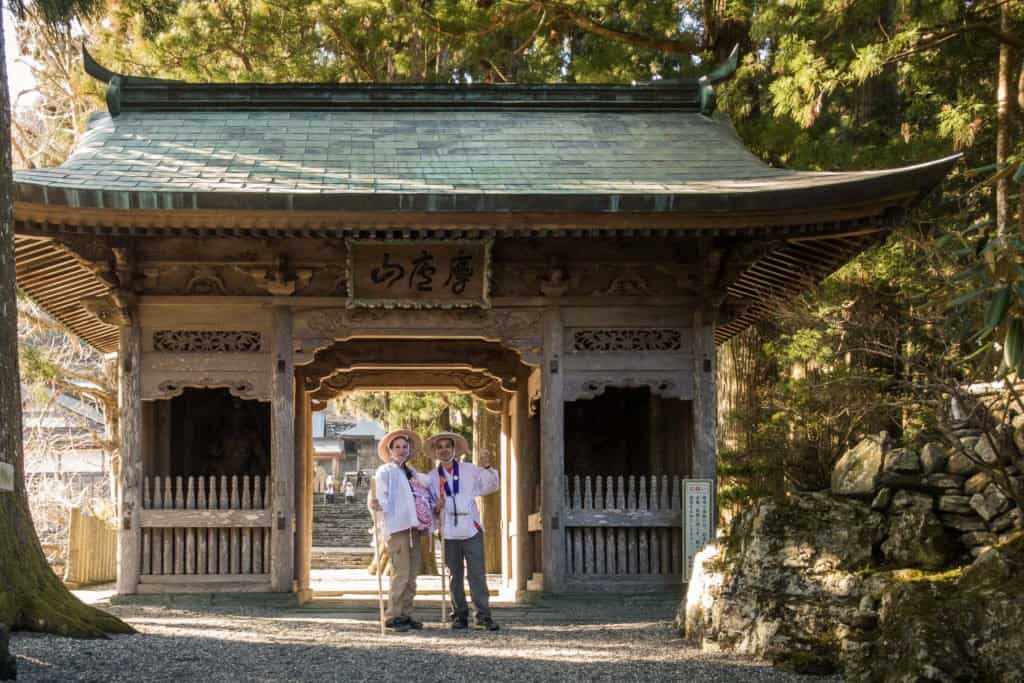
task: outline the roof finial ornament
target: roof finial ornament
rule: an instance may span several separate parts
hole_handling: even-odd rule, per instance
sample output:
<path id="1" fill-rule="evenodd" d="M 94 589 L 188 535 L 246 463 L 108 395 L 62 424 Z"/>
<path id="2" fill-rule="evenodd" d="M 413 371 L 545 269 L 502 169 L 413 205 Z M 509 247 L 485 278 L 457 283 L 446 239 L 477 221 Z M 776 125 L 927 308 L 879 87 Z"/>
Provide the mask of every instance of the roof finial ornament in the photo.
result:
<path id="1" fill-rule="evenodd" d="M 700 95 L 700 110 L 702 114 L 709 116 L 714 113 L 716 106 L 716 97 L 713 86 L 731 77 L 738 68 L 739 47 L 737 43 L 733 48 L 725 62 L 717 66 L 699 79 Z"/>
<path id="2" fill-rule="evenodd" d="M 100 81 L 108 84 L 105 95 L 108 111 L 112 117 L 117 117 L 121 112 L 121 87 L 123 80 L 123 76 L 114 72 L 99 64 L 91 55 L 83 43 L 82 48 L 83 64 L 85 72 Z"/>
<path id="3" fill-rule="evenodd" d="M 146 78 L 131 76 L 127 76 L 114 72 L 98 63 L 88 51 L 83 41 L 82 48 L 83 66 L 86 73 L 100 81 L 108 84 L 106 92 L 106 101 L 108 110 L 112 117 L 116 117 L 121 113 L 122 105 L 122 88 L 126 85 L 148 83 L 181 83 L 177 81 Z"/>

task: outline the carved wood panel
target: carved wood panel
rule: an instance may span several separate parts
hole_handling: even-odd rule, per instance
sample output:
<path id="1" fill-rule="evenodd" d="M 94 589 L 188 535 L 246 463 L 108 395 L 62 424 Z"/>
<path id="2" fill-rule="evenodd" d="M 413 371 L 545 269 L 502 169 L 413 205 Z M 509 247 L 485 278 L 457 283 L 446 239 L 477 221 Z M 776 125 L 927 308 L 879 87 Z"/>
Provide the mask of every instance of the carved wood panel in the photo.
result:
<path id="1" fill-rule="evenodd" d="M 153 334 L 153 349 L 158 352 L 189 353 L 219 352 L 224 353 L 255 353 L 263 350 L 262 334 L 258 331 L 248 330 L 215 331 L 203 330 L 155 330 Z"/>
<path id="2" fill-rule="evenodd" d="M 571 352 L 670 352 L 683 350 L 683 335 L 680 329 L 666 328 L 608 328 L 604 329 L 577 329 L 572 332 Z"/>

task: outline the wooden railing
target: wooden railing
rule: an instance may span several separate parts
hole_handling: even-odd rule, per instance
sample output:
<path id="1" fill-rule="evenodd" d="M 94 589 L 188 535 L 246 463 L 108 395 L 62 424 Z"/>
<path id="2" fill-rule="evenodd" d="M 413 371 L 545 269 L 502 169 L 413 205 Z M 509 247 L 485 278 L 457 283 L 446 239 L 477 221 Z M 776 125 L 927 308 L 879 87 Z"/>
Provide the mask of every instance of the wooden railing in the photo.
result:
<path id="1" fill-rule="evenodd" d="M 620 584 L 629 576 L 641 583 L 647 581 L 666 583 L 676 583 L 681 573 L 682 557 L 681 531 L 682 523 L 681 484 L 679 476 L 620 476 L 564 477 L 564 505 L 567 570 L 570 579 L 587 579 L 589 584 L 603 577 Z"/>
<path id="2" fill-rule="evenodd" d="M 179 582 L 189 577 L 192 582 L 202 582 L 202 577 L 265 577 L 270 574 L 271 521 L 269 480 L 260 476 L 182 477 L 145 477 L 143 486 L 141 583 L 159 583 L 158 577 L 173 577 Z"/>

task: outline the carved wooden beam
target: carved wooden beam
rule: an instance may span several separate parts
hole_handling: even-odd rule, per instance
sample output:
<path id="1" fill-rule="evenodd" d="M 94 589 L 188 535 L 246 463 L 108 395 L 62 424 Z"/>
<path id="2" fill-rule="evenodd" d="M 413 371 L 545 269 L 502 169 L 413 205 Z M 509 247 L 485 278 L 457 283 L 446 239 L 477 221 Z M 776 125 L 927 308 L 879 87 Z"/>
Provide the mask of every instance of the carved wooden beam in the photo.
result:
<path id="1" fill-rule="evenodd" d="M 345 369 L 386 369 L 397 366 L 404 368 L 406 372 L 413 370 L 447 369 L 480 372 L 500 380 L 503 389 L 510 392 L 516 389 L 523 366 L 517 353 L 497 343 L 472 340 L 353 340 L 339 343 L 316 354 L 313 362 L 304 368 L 304 386 L 307 391 L 319 391 L 325 379 Z"/>

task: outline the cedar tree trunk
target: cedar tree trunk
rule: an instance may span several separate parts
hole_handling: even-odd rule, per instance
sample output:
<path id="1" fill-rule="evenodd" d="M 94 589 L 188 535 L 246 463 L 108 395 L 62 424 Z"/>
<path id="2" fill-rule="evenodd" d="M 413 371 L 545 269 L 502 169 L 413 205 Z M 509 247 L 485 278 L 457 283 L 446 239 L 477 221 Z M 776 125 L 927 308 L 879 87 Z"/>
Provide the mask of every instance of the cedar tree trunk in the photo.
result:
<path id="1" fill-rule="evenodd" d="M 0 13 L 0 461 L 14 466 L 14 492 L 0 491 L 0 624 L 11 628 L 52 633 L 77 637 L 103 637 L 105 633 L 131 633 L 133 629 L 118 619 L 83 603 L 68 591 L 47 564 L 34 528 L 23 479 L 22 424 L 18 363 L 14 252 L 10 126 L 10 109 L 6 69 L 3 58 L 3 19 Z"/>

